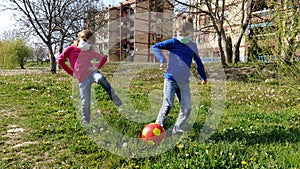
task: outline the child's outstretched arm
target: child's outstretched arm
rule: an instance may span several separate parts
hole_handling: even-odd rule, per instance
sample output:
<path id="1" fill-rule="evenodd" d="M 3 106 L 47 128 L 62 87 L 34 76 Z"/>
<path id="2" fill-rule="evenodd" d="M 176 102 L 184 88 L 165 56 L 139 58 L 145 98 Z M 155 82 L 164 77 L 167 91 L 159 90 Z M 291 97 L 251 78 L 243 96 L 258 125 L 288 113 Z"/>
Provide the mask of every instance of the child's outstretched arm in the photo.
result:
<path id="1" fill-rule="evenodd" d="M 198 52 L 195 52 L 194 56 L 195 66 L 196 64 L 196 69 L 198 73 L 198 74 L 200 77 L 202 81 L 202 84 L 206 84 L 207 83 L 207 79 L 205 69 L 203 64 L 198 54 Z"/>

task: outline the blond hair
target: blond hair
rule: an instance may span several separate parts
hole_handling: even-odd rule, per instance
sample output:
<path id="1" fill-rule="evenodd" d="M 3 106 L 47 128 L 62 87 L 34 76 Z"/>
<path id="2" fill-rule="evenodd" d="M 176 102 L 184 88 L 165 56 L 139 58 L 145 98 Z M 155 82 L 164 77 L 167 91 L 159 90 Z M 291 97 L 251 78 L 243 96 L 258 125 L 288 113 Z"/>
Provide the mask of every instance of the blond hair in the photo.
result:
<path id="1" fill-rule="evenodd" d="M 77 47 L 80 40 L 81 39 L 86 40 L 84 41 L 90 40 L 94 41 L 94 39 L 93 32 L 89 30 L 83 30 L 81 31 L 77 34 L 78 36 L 77 40 L 74 41 L 73 46 L 76 46 Z"/>
<path id="2" fill-rule="evenodd" d="M 193 33 L 194 29 L 193 28 L 193 19 L 192 17 L 185 14 L 178 14 L 176 19 L 175 21 L 174 28 L 175 26 L 175 31 L 179 32 L 183 34 L 189 34 Z"/>

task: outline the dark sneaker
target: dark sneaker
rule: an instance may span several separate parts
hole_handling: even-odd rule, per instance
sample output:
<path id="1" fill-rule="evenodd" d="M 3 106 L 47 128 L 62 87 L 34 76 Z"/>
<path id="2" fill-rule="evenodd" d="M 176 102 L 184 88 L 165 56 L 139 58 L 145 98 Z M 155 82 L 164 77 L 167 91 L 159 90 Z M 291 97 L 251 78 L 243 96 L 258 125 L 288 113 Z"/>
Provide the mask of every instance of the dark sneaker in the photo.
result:
<path id="1" fill-rule="evenodd" d="M 120 99 L 117 95 L 113 94 L 115 95 L 112 95 L 112 98 L 111 98 L 115 105 L 117 106 L 121 106 L 122 104 L 121 100 Z"/>

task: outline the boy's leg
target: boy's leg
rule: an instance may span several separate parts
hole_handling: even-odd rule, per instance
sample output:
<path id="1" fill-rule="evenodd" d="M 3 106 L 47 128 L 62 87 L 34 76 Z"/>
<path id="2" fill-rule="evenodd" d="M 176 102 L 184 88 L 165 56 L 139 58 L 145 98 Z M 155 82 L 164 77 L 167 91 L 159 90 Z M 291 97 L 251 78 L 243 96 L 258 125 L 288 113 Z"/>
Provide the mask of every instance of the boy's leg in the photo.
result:
<path id="1" fill-rule="evenodd" d="M 176 82 L 173 81 L 168 79 L 165 79 L 164 84 L 164 97 L 161 109 L 160 110 L 156 120 L 156 123 L 161 125 L 162 127 L 165 124 L 167 115 L 170 113 L 174 103 L 174 97 L 176 90 Z"/>
<path id="2" fill-rule="evenodd" d="M 83 82 L 79 83 L 79 88 L 81 99 L 82 117 L 82 124 L 85 124 L 90 122 L 90 108 L 91 90 L 91 81 L 89 75 Z"/>
<path id="3" fill-rule="evenodd" d="M 109 96 L 111 100 L 115 103 L 116 106 L 120 106 L 122 103 L 118 96 L 115 93 L 110 84 L 107 80 L 99 71 L 95 71 L 94 73 L 93 71 L 93 77 L 96 83 L 101 85 L 105 90 Z"/>
<path id="4" fill-rule="evenodd" d="M 186 125 L 188 118 L 190 115 L 192 109 L 180 109 L 180 113 L 179 114 L 176 122 L 173 128 L 172 134 L 173 132 L 173 134 L 177 134 L 181 135 L 186 129 Z"/>
<path id="5" fill-rule="evenodd" d="M 180 112 L 177 119 L 172 132 L 174 134 L 181 134 L 186 130 L 186 126 L 188 118 L 189 117 L 192 110 L 191 99 L 190 89 L 189 84 L 180 84 L 180 94 L 177 94 L 178 98 L 180 101 Z"/>

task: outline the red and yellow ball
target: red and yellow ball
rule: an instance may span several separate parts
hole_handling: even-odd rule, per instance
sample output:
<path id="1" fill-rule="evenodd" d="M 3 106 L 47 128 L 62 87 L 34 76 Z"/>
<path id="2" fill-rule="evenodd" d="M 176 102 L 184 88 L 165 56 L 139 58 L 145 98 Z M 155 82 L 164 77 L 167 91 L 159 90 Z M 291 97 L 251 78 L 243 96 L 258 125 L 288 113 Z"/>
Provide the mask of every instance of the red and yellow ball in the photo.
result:
<path id="1" fill-rule="evenodd" d="M 154 123 L 150 123 L 145 126 L 142 131 L 142 140 L 147 143 L 151 145 L 158 145 L 165 137 L 165 131 L 163 127 L 159 124 Z"/>

